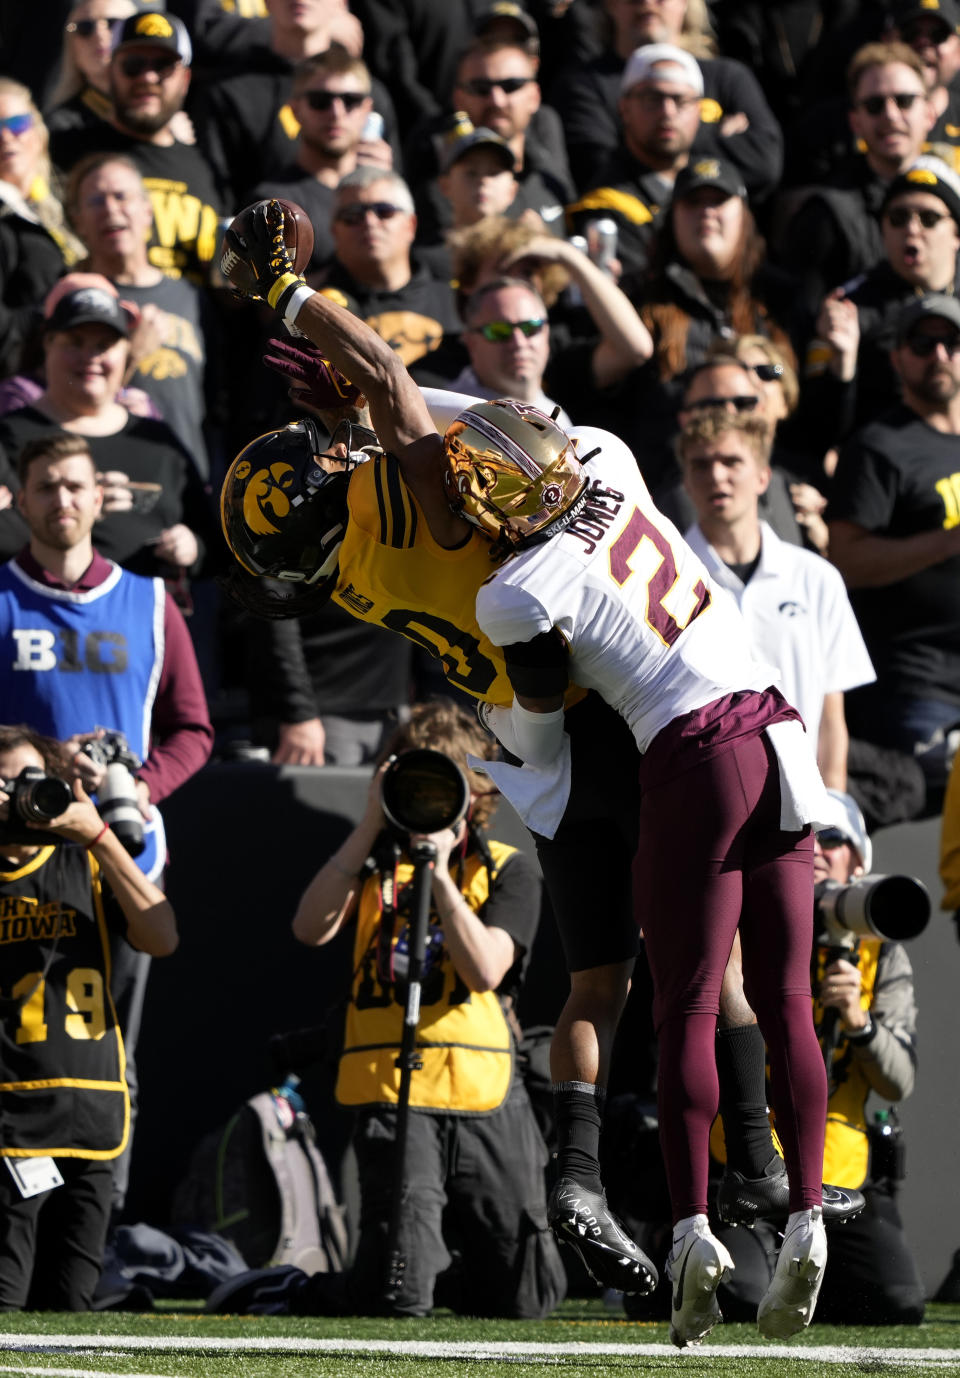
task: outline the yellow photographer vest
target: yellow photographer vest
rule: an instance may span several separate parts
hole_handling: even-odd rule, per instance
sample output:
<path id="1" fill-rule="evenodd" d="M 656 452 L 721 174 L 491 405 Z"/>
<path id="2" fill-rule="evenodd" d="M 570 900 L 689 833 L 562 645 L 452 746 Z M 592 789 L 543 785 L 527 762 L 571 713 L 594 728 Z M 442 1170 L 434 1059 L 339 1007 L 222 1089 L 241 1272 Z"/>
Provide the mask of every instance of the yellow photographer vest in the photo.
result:
<path id="1" fill-rule="evenodd" d="M 846 1187 L 859 1187 L 866 1179 L 869 1167 L 869 1144 L 865 1107 L 870 1088 L 848 1041 L 841 1036 L 828 1071 L 830 1092 L 828 1102 L 824 1162 L 824 1181 Z M 881 942 L 874 939 L 860 941 L 858 966 L 861 976 L 861 1007 L 867 1011 L 872 1004 Z M 822 976 L 827 949 L 819 948 L 817 955 L 816 980 Z M 823 1014 L 822 1005 L 814 1001 L 814 1015 L 818 1028 Z"/>
<path id="2" fill-rule="evenodd" d="M 424 974 L 416 1047 L 424 1066 L 411 1074 L 410 1106 L 419 1109 L 463 1114 L 489 1112 L 503 1103 L 510 1086 L 513 1067 L 513 1041 L 500 1000 L 495 992 L 470 992 L 458 977 L 442 937 L 437 914 L 431 909 L 429 930 L 440 950 Z M 360 896 L 354 952 L 354 974 L 336 1090 L 339 1103 L 353 1106 L 397 1103 L 400 1075 L 396 1060 L 401 1044 L 404 1008 L 395 995 L 394 986 L 381 983 L 376 963 L 381 921 L 379 877 L 369 877 Z M 481 857 L 473 852 L 465 860 L 461 890 L 470 909 L 479 914 L 490 894 L 489 874 Z M 396 923 L 392 947 L 405 929 L 404 901 L 410 899 L 413 864 L 404 859 L 397 867 Z M 487 843 L 498 872 L 517 849 L 494 841 Z"/>

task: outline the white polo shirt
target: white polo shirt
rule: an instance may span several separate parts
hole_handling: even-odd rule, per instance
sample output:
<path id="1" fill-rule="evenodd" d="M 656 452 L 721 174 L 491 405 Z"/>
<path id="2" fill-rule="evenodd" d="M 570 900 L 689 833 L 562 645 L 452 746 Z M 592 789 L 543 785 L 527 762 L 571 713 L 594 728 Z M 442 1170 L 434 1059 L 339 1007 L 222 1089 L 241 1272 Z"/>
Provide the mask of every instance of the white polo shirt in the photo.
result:
<path id="1" fill-rule="evenodd" d="M 714 583 L 729 591 L 744 614 L 757 655 L 779 668 L 782 693 L 803 717 L 812 743 L 817 741 L 824 694 L 847 691 L 877 679 L 839 571 L 822 556 L 781 540 L 767 524 L 761 521 L 761 552 L 758 566 L 746 585 L 720 558 L 696 523 L 687 530 L 684 537 L 706 566 Z"/>

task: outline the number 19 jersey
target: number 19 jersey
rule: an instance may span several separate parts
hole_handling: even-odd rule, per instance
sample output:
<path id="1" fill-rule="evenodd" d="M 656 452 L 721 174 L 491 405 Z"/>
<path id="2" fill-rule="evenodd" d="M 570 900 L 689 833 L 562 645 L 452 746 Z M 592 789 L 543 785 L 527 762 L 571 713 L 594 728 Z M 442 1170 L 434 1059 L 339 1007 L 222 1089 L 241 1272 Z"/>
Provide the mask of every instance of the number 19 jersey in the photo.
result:
<path id="1" fill-rule="evenodd" d="M 588 427 L 571 429 L 581 455 L 600 447 L 585 467 L 589 481 L 587 506 L 562 532 L 513 557 L 491 574 L 477 596 L 477 612 L 481 630 L 499 647 L 525 641 L 556 627 L 570 651 L 569 679 L 586 688 L 592 688 L 625 717 L 642 752 L 662 728 L 676 718 L 735 691 L 764 689 L 777 681 L 777 670 L 754 660 L 745 623 L 731 599 L 714 596 L 707 571 L 670 521 L 655 507 L 631 453 L 621 441 L 607 432 Z"/>

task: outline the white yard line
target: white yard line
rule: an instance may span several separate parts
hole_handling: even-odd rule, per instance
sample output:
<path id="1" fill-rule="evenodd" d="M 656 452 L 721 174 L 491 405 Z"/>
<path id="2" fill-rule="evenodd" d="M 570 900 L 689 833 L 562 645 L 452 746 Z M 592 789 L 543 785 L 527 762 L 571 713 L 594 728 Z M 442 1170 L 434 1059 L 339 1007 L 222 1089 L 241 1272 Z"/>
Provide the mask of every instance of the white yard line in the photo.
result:
<path id="1" fill-rule="evenodd" d="M 594 1356 L 679 1357 L 680 1351 L 670 1344 L 573 1342 L 568 1343 L 432 1341 L 368 1339 L 286 1338 L 167 1336 L 134 1337 L 92 1334 L 88 1336 L 0 1333 L 0 1351 L 70 1354 L 103 1352 L 128 1353 L 139 1351 L 233 1353 L 379 1353 L 397 1357 L 488 1360 L 509 1359 L 545 1361 Z M 701 1345 L 688 1351 L 692 1357 L 777 1358 L 832 1364 L 877 1364 L 881 1370 L 908 1364 L 926 1365 L 934 1369 L 949 1364 L 960 1367 L 960 1350 L 925 1348 L 891 1348 L 842 1346 L 758 1345 Z M 105 1378 L 88 1370 L 14 1367 L 0 1362 L 0 1373 L 20 1372 L 70 1378 Z M 107 1378 L 143 1378 L 112 1373 Z"/>

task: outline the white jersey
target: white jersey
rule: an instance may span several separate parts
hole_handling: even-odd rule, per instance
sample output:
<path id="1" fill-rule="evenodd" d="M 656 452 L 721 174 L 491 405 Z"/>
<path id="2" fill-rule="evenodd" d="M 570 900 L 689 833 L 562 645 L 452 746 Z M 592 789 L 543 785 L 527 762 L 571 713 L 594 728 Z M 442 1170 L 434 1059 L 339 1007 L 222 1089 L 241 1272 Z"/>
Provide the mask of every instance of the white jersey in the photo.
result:
<path id="1" fill-rule="evenodd" d="M 563 532 L 508 559 L 478 591 L 477 620 L 488 637 L 500 647 L 527 640 L 556 627 L 569 647 L 569 678 L 578 685 L 595 690 L 627 719 L 641 751 L 674 719 L 735 691 L 762 690 L 777 682 L 777 670 L 753 658 L 745 622 L 730 598 L 716 598 L 707 570 L 672 523 L 655 507 L 629 448 L 614 435 L 588 426 L 569 430 L 581 456 L 600 446 L 586 467 L 590 485 L 587 507 Z"/>

